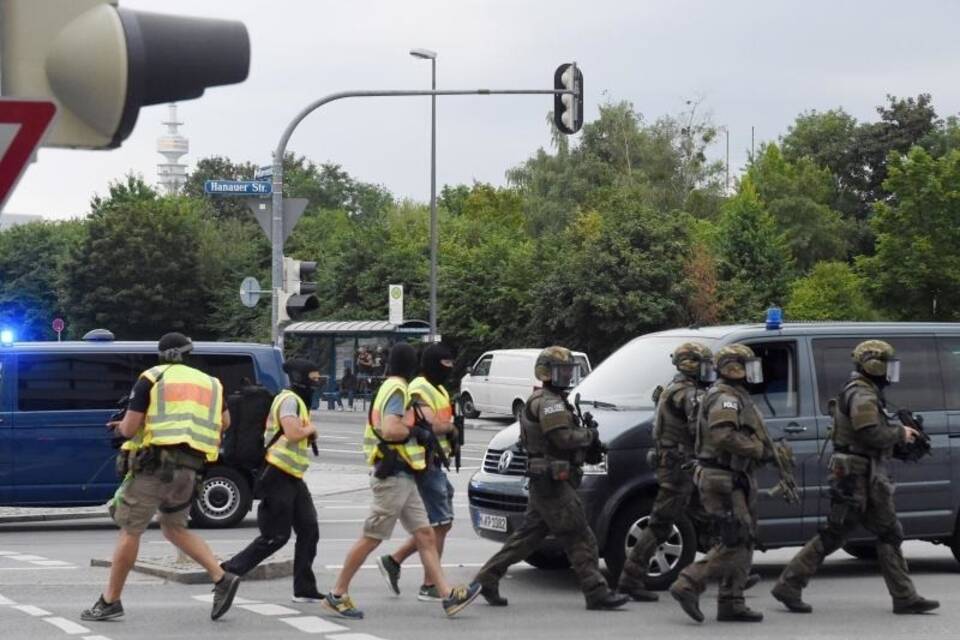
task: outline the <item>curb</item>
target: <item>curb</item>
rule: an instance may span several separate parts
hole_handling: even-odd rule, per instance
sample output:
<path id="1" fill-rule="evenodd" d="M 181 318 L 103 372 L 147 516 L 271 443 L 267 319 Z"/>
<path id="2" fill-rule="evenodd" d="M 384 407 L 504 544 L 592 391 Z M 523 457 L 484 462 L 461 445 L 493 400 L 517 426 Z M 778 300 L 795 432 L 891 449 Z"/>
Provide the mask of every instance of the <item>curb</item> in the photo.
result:
<path id="1" fill-rule="evenodd" d="M 15 523 L 24 523 L 54 521 L 96 519 L 109 518 L 109 514 L 105 511 L 102 513 L 66 513 L 44 514 L 28 514 L 6 515 L 0 515 L 0 524 Z"/>
<path id="2" fill-rule="evenodd" d="M 210 578 L 206 571 L 193 562 L 177 563 L 173 556 L 162 558 L 143 558 L 136 561 L 133 570 L 142 573 L 165 579 L 169 581 L 185 584 L 210 584 Z M 242 581 L 261 580 L 267 580 L 293 576 L 293 558 L 287 558 L 279 560 L 269 560 L 262 563 L 242 577 Z M 92 558 L 89 566 L 109 568 L 112 563 L 110 559 Z"/>

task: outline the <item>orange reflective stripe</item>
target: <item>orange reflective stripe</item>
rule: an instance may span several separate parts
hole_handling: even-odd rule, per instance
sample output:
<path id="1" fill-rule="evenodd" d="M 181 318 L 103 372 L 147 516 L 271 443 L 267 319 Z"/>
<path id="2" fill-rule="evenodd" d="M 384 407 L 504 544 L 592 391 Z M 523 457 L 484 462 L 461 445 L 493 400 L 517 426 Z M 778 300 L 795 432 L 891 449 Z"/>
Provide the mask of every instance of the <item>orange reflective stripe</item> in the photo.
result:
<path id="1" fill-rule="evenodd" d="M 164 398 L 165 402 L 191 401 L 208 407 L 213 404 L 213 387 L 205 388 L 192 383 L 178 382 L 169 383 L 164 386 Z"/>

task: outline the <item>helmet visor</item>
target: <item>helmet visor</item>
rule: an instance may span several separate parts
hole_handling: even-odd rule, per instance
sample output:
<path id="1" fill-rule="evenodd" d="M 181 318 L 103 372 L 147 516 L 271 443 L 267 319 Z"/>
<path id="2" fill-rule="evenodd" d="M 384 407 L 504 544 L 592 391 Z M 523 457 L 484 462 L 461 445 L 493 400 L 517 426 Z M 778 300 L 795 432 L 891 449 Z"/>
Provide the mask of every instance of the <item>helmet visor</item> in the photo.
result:
<path id="1" fill-rule="evenodd" d="M 551 364 L 551 383 L 555 388 L 568 389 L 577 385 L 581 378 L 581 369 L 579 364 L 575 362 L 569 363 L 557 363 Z"/>
<path id="2" fill-rule="evenodd" d="M 704 360 L 700 362 L 699 379 L 701 382 L 708 383 L 712 383 L 716 381 L 717 377 L 716 369 L 713 361 L 709 360 Z"/>
<path id="3" fill-rule="evenodd" d="M 890 383 L 897 383 L 900 379 L 900 359 L 890 359 L 886 361 L 886 380 Z"/>
<path id="4" fill-rule="evenodd" d="M 760 358 L 747 358 L 744 363 L 747 384 L 761 384 L 763 381 L 763 377 L 762 362 Z"/>

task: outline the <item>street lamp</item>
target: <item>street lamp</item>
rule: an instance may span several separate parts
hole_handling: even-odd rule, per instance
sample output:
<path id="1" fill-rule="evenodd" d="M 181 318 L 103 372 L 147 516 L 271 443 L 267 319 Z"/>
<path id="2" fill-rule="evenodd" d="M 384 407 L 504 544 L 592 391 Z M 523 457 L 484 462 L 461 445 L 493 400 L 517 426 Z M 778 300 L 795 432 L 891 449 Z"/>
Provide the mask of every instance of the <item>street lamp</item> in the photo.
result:
<path id="1" fill-rule="evenodd" d="M 438 226 L 436 204 L 436 95 L 432 95 L 431 100 L 431 184 L 430 207 L 430 306 L 429 310 L 430 340 L 435 342 L 437 334 L 437 264 L 438 242 Z M 410 50 L 410 56 L 431 61 L 432 75 L 431 90 L 437 90 L 437 69 L 436 64 L 437 52 L 419 48 Z"/>

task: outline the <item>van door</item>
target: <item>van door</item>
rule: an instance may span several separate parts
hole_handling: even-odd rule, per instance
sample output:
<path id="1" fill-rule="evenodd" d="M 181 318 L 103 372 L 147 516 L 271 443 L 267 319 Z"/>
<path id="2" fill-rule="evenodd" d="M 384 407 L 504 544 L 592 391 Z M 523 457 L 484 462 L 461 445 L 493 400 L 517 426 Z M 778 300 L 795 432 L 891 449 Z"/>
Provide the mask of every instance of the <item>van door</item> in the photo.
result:
<path id="1" fill-rule="evenodd" d="M 17 386 L 16 409 L 13 420 L 15 485 L 13 499 L 19 504 L 101 504 L 111 496 L 117 484 L 114 463 L 116 452 L 111 446 L 111 433 L 105 428 L 106 421 L 116 409 L 118 401 L 129 393 L 135 379 L 130 356 L 124 353 L 80 352 L 21 353 L 17 355 Z"/>
<path id="2" fill-rule="evenodd" d="M 534 371 L 534 358 L 524 354 L 505 352 L 495 354 L 490 373 L 490 381 L 488 387 L 490 395 L 489 402 L 489 411 L 495 413 L 503 415 L 513 415 L 513 404 L 517 401 L 521 403 L 526 401 L 533 389 Z"/>
<path id="3" fill-rule="evenodd" d="M 868 337 L 885 340 L 893 346 L 901 363 L 900 382 L 889 386 L 885 391 L 888 412 L 906 407 L 924 418 L 924 429 L 931 437 L 933 455 L 917 463 L 906 463 L 894 460 L 889 463 L 889 472 L 897 485 L 895 497 L 899 516 L 907 537 L 934 537 L 952 532 L 954 526 L 949 431 L 945 401 L 940 349 L 948 367 L 954 367 L 950 353 L 955 348 L 960 352 L 960 341 L 944 337 L 940 342 L 932 336 L 913 336 L 881 335 Z M 825 413 L 828 400 L 839 393 L 853 368 L 850 357 L 853 348 L 868 336 L 814 339 L 813 344 L 818 377 L 819 408 Z M 820 502 L 820 514 L 824 518 L 829 509 L 829 494 L 824 492 Z M 820 467 L 825 479 L 829 455 L 825 455 Z M 861 530 L 852 539 L 868 539 L 867 531 Z"/>
<path id="4" fill-rule="evenodd" d="M 493 359 L 493 354 L 485 354 L 476 363 L 471 373 L 470 388 L 470 394 L 472 395 L 475 408 L 480 411 L 489 411 L 490 407 L 490 395 L 489 388 L 491 367 Z"/>
<path id="5" fill-rule="evenodd" d="M 763 384 L 750 386 L 751 395 L 755 404 L 763 415 L 767 429 L 774 441 L 785 438 L 793 450 L 796 462 L 795 479 L 798 487 L 806 487 L 804 472 L 808 461 L 817 455 L 817 427 L 810 390 L 812 382 L 805 344 L 793 339 L 778 338 L 770 341 L 746 342 L 763 362 Z M 799 504 L 789 504 L 780 496 L 765 495 L 766 491 L 776 486 L 779 481 L 779 474 L 775 465 L 767 465 L 757 475 L 759 489 L 758 504 L 760 519 L 761 541 L 773 545 L 797 544 L 804 542 L 803 519 L 805 511 L 816 507 L 816 497 L 803 494 Z"/>
<path id="6" fill-rule="evenodd" d="M 12 353 L 11 355 L 0 355 L 0 504 L 8 504 L 12 498 L 13 477 L 12 456 L 13 441 L 11 436 L 12 428 L 12 415 L 11 404 L 13 396 L 12 391 L 15 379 L 13 366 L 14 360 Z"/>

